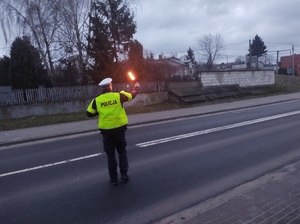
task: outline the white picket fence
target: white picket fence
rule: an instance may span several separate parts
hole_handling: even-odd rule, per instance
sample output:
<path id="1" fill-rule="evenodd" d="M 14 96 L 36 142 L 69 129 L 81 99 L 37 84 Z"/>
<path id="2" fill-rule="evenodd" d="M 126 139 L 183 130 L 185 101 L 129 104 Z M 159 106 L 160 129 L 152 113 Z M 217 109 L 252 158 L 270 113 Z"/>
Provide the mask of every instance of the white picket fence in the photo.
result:
<path id="1" fill-rule="evenodd" d="M 101 93 L 101 89 L 97 86 L 74 86 L 70 87 L 59 87 L 49 88 L 27 89 L 24 90 L 20 89 L 8 91 L 0 91 L 0 106 L 25 104 L 36 103 L 59 102 L 79 100 L 87 100 L 93 98 Z M 165 83 L 149 82 L 147 83 L 141 83 L 141 87 L 139 92 L 147 93 L 150 92 L 155 92 L 166 91 Z M 120 90 L 130 91 L 133 87 L 133 83 L 129 84 L 113 84 L 113 91 L 122 91 Z"/>

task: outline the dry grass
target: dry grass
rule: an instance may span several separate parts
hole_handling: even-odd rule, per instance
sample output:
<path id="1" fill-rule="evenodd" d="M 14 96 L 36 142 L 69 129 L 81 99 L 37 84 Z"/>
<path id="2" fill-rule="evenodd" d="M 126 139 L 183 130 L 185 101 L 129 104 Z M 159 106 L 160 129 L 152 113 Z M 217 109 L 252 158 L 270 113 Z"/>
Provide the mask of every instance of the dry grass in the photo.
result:
<path id="1" fill-rule="evenodd" d="M 300 77 L 298 76 L 293 76 L 279 75 L 275 75 L 275 83 L 277 84 L 274 86 L 278 88 L 278 92 L 285 92 L 289 93 L 296 92 L 300 92 Z"/>
<path id="2" fill-rule="evenodd" d="M 32 127 L 41 126 L 60 123 L 76 121 L 79 121 L 87 119 L 85 113 L 72 113 L 70 114 L 64 114 L 50 115 L 21 118 L 8 120 L 1 120 L 0 131 L 9 130 Z"/>

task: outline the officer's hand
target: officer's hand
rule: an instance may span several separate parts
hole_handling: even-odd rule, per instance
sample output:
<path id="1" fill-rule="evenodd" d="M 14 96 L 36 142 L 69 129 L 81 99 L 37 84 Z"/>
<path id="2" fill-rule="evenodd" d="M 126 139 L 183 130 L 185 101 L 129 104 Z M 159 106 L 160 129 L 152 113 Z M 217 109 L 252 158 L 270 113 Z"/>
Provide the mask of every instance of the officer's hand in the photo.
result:
<path id="1" fill-rule="evenodd" d="M 134 85 L 134 88 L 139 88 L 140 86 L 140 85 L 137 81 Z"/>

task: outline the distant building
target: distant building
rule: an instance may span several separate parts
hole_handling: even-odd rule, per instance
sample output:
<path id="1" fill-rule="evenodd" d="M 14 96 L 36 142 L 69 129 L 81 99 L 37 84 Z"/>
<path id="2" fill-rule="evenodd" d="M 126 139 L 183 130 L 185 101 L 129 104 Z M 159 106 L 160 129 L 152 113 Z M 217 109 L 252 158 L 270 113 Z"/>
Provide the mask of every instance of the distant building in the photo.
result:
<path id="1" fill-rule="evenodd" d="M 288 73 L 288 74 L 292 74 L 292 73 L 293 56 L 292 55 L 288 56 L 284 56 L 280 58 L 280 67 L 283 68 L 287 69 Z M 299 54 L 295 54 L 294 57 L 294 69 L 295 75 L 296 75 L 300 76 L 300 56 Z"/>
<path id="2" fill-rule="evenodd" d="M 175 57 L 165 58 L 163 58 L 160 54 L 159 56 L 159 61 L 161 61 L 171 65 L 175 67 L 176 69 L 176 74 L 174 74 L 174 76 L 178 76 L 182 77 L 187 76 L 193 76 L 195 72 L 195 67 L 191 61 L 192 60 L 181 60 Z"/>

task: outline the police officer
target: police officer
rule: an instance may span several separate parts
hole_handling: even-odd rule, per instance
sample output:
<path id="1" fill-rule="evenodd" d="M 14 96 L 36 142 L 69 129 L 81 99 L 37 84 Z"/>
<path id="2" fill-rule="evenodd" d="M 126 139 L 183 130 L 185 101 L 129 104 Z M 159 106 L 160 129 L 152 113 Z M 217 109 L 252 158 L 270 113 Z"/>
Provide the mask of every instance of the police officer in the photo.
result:
<path id="1" fill-rule="evenodd" d="M 138 92 L 140 86 L 139 82 L 135 83 L 133 90 L 129 93 L 124 91 L 118 92 L 112 92 L 112 78 L 104 78 L 99 84 L 100 87 L 102 87 L 102 93 L 91 101 L 87 109 L 87 117 L 93 117 L 98 115 L 98 126 L 102 135 L 104 150 L 106 152 L 108 164 L 108 168 L 110 179 L 111 185 L 118 185 L 118 174 L 117 170 L 118 164 L 117 159 L 116 161 L 115 151 L 117 151 L 119 156 L 119 167 L 121 176 L 121 180 L 128 181 L 128 174 L 127 174 L 129 166 L 128 163 L 126 147 L 127 144 L 125 134 L 127 127 L 128 119 L 125 111 L 123 106 L 123 102 L 130 101 L 135 98 Z"/>

